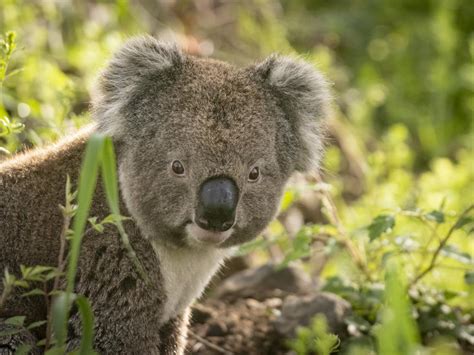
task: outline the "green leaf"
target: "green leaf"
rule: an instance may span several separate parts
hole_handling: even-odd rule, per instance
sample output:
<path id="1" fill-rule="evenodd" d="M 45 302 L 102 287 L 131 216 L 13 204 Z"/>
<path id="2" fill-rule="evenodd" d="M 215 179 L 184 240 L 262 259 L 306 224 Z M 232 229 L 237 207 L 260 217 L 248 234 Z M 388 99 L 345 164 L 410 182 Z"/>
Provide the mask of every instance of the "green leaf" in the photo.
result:
<path id="1" fill-rule="evenodd" d="M 455 225 L 454 224 L 454 229 L 460 229 L 466 225 L 470 224 L 474 222 L 474 217 L 470 216 L 465 216 L 463 217 L 457 221 Z"/>
<path id="2" fill-rule="evenodd" d="M 420 348 L 418 328 L 411 314 L 411 305 L 408 296 L 407 286 L 403 272 L 395 262 L 391 261 L 387 264 L 385 276 L 385 303 L 381 313 L 382 324 L 377 328 L 376 333 L 380 355 L 394 355 L 415 354 Z"/>
<path id="3" fill-rule="evenodd" d="M 42 321 L 37 321 L 32 323 L 27 326 L 27 329 L 31 330 L 32 329 L 39 327 L 47 323 L 47 321 L 45 320 L 40 320 Z"/>
<path id="4" fill-rule="evenodd" d="M 36 288 L 32 290 L 22 294 L 21 297 L 27 297 L 40 295 L 43 296 L 45 295 L 45 292 L 43 290 Z"/>
<path id="5" fill-rule="evenodd" d="M 16 355 L 27 355 L 29 354 L 31 349 L 32 349 L 32 346 L 27 344 L 22 344 L 16 349 L 15 354 Z"/>
<path id="6" fill-rule="evenodd" d="M 464 276 L 464 281 L 465 279 L 466 284 L 470 285 L 474 285 L 474 271 L 467 271 Z"/>
<path id="7" fill-rule="evenodd" d="M 82 332 L 81 343 L 79 351 L 80 355 L 96 354 L 93 350 L 94 332 L 94 318 L 91 306 L 88 300 L 85 296 L 72 293 L 68 295 L 64 292 L 54 299 L 53 306 L 53 329 L 55 333 L 60 332 L 61 333 L 65 331 L 62 321 L 67 318 L 70 307 L 67 303 L 72 301 L 76 303 L 81 317 L 82 327 Z M 56 335 L 56 339 L 60 339 L 66 335 L 64 334 Z M 62 348 L 61 343 L 58 343 L 59 348 Z"/>
<path id="8" fill-rule="evenodd" d="M 4 323 L 10 325 L 19 327 L 23 327 L 24 323 L 26 317 L 24 316 L 13 316 L 15 317 L 11 317 L 5 320 Z"/>
<path id="9" fill-rule="evenodd" d="M 441 255 L 445 256 L 458 261 L 465 264 L 471 264 L 473 263 L 473 259 L 471 255 L 465 252 L 460 251 L 456 246 L 449 244 L 444 246 L 443 246 L 441 250 Z"/>
<path id="10" fill-rule="evenodd" d="M 442 211 L 434 210 L 430 212 L 426 214 L 425 213 L 425 218 L 429 220 L 434 221 L 440 224 L 445 222 L 445 216 L 443 212 Z"/>
<path id="11" fill-rule="evenodd" d="M 394 227 L 395 225 L 395 219 L 393 215 L 378 215 L 367 228 L 369 232 L 369 237 L 370 241 L 372 241 L 378 238 L 384 233 L 388 231 Z"/>
<path id="12" fill-rule="evenodd" d="M 271 241 L 268 241 L 261 236 L 260 236 L 255 239 L 240 246 L 238 252 L 239 255 L 244 255 L 249 254 L 249 253 L 258 249 L 263 249 L 269 245 Z"/>
<path id="13" fill-rule="evenodd" d="M 59 295 L 53 303 L 53 327 L 56 341 L 58 348 L 63 348 L 65 344 L 67 332 L 67 321 L 71 302 L 70 298 L 74 289 L 75 278 L 77 271 L 77 267 L 79 258 L 80 248 L 84 231 L 87 221 L 88 215 L 96 185 L 99 167 L 102 157 L 102 151 L 104 143 L 104 136 L 96 133 L 92 135 L 89 139 L 85 152 L 79 178 L 77 203 L 78 201 L 78 206 L 73 223 L 73 235 L 71 242 L 66 279 L 67 281 L 66 292 Z"/>
<path id="14" fill-rule="evenodd" d="M 67 322 L 70 306 L 71 298 L 75 296 L 71 294 L 67 296 L 65 292 L 61 292 L 59 295 L 54 298 L 52 305 L 52 326 L 54 333 L 54 337 L 56 342 L 61 348 L 65 343 L 67 332 Z"/>
<path id="15" fill-rule="evenodd" d="M 286 254 L 284 259 L 278 267 L 279 269 L 284 268 L 291 262 L 309 256 L 311 252 L 312 232 L 311 228 L 303 227 L 297 234 L 293 240 L 292 245 L 290 249 Z"/>
<path id="16" fill-rule="evenodd" d="M 78 307 L 79 312 L 81 316 L 82 326 L 82 335 L 80 349 L 78 354 L 83 355 L 96 354 L 93 350 L 94 332 L 94 318 L 90 303 L 86 297 L 79 295 L 76 299 L 76 303 Z"/>
<path id="17" fill-rule="evenodd" d="M 24 331 L 24 329 L 20 328 L 11 328 L 13 329 L 8 329 L 0 331 L 0 337 L 4 337 L 13 335 L 18 334 Z"/>
<path id="18" fill-rule="evenodd" d="M 104 218 L 101 222 L 103 224 L 116 224 L 119 222 L 127 220 L 131 220 L 131 218 L 129 217 L 124 216 L 116 214 L 110 214 Z"/>
<path id="19" fill-rule="evenodd" d="M 102 164 L 101 163 L 102 179 L 104 184 L 108 205 L 113 215 L 120 216 L 119 203 L 118 183 L 116 169 L 116 161 L 114 149 L 111 137 L 107 137 L 104 142 Z M 128 256 L 134 265 L 137 271 L 146 282 L 150 281 L 141 263 L 138 259 L 135 252 L 130 244 L 128 236 L 120 218 L 115 218 L 114 216 L 116 226 L 121 238 L 122 244 L 127 251 Z"/>

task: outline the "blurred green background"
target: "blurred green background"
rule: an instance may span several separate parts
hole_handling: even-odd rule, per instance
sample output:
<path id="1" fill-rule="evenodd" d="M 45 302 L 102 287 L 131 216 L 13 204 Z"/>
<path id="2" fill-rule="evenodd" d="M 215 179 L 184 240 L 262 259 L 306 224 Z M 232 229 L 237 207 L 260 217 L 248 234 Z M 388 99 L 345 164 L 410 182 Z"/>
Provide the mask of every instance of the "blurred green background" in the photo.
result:
<path id="1" fill-rule="evenodd" d="M 300 262 L 313 277 L 321 277 L 325 288 L 349 300 L 357 313 L 351 321 L 357 331 L 353 338 L 369 340 L 364 346 L 371 346 L 382 296 L 377 290 L 383 288 L 384 266 L 388 259 L 397 259 L 410 283 L 410 298 L 416 309 L 419 331 L 426 346 L 441 339 L 457 349 L 474 349 L 473 305 L 474 259 L 471 210 L 460 220 L 459 215 L 474 201 L 473 119 L 474 115 L 474 5 L 471 0 L 350 0 L 330 1 L 308 0 L 129 0 L 107 1 L 70 0 L 0 0 L 0 33 L 6 34 L 0 48 L 0 159 L 18 151 L 47 144 L 89 122 L 89 94 L 95 77 L 116 48 L 131 35 L 148 33 L 160 38 L 177 40 L 190 54 L 219 58 L 240 65 L 248 64 L 275 52 L 304 56 L 327 75 L 332 83 L 336 111 L 329 123 L 328 149 L 322 173 L 325 184 L 318 179 L 296 179 L 284 196 L 281 215 L 257 241 L 245 247 L 242 252 L 254 251 L 256 257 L 281 263 Z M 10 56 L 7 31 L 16 32 L 16 48 Z M 295 214 L 299 220 L 296 227 L 287 221 Z"/>

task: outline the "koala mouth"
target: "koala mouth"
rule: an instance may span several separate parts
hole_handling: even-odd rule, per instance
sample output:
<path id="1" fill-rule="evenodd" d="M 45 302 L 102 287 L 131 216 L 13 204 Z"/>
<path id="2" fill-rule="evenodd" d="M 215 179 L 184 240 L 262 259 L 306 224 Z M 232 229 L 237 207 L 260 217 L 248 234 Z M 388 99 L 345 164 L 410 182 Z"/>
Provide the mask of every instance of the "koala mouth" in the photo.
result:
<path id="1" fill-rule="evenodd" d="M 202 228 L 195 223 L 191 223 L 186 226 L 186 231 L 189 239 L 194 242 L 198 244 L 212 245 L 216 246 L 222 243 L 228 239 L 231 235 L 233 231 L 232 228 L 225 231 L 219 231 L 207 230 Z"/>

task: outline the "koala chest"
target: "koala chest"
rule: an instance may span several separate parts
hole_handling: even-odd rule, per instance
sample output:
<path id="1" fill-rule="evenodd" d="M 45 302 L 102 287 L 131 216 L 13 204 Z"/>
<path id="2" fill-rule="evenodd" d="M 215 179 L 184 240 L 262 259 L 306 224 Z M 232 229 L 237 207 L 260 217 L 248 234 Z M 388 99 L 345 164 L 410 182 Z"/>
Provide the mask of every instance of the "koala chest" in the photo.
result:
<path id="1" fill-rule="evenodd" d="M 166 301 L 164 305 L 161 318 L 164 323 L 182 313 L 194 300 L 200 296 L 211 278 L 219 268 L 228 252 L 216 249 L 176 249 L 153 243 L 153 247 L 160 261 L 160 268 L 163 278 L 166 295 Z"/>

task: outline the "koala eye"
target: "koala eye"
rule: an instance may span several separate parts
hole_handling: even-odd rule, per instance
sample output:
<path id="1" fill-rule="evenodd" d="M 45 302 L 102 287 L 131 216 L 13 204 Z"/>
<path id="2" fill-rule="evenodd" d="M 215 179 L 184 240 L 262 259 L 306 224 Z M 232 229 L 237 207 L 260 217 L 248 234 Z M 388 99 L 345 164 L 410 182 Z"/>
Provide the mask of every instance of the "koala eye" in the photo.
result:
<path id="1" fill-rule="evenodd" d="M 183 176 L 185 171 L 183 164 L 179 161 L 178 160 L 174 160 L 172 163 L 172 170 L 175 174 L 179 176 Z"/>
<path id="2" fill-rule="evenodd" d="M 258 179 L 260 175 L 260 172 L 258 167 L 253 167 L 250 172 L 248 177 L 248 181 L 251 182 L 256 182 Z"/>

